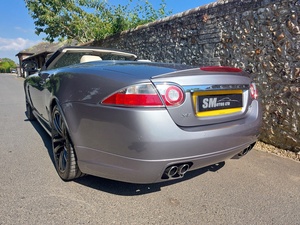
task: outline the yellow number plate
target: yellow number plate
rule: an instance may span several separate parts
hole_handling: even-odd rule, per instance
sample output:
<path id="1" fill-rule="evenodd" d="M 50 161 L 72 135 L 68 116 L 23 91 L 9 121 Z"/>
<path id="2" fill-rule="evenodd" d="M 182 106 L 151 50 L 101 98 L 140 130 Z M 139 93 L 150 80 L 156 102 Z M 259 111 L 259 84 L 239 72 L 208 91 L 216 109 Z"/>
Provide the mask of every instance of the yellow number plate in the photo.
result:
<path id="1" fill-rule="evenodd" d="M 243 104 L 243 91 L 241 90 L 223 90 L 221 91 L 211 91 L 195 92 L 193 95 L 193 100 L 195 108 L 196 114 L 197 116 L 201 117 L 214 116 L 230 114 L 234 113 L 239 112 L 242 110 Z"/>

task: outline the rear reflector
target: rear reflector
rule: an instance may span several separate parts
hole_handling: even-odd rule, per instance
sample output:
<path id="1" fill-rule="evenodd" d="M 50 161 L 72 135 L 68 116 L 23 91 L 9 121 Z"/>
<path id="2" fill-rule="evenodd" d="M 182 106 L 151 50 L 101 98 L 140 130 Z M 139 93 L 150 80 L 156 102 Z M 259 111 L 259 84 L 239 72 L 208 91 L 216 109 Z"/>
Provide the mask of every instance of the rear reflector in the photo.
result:
<path id="1" fill-rule="evenodd" d="M 219 66 L 209 66 L 205 67 L 201 67 L 200 69 L 204 71 L 213 72 L 242 72 L 242 70 L 238 68 L 233 67 Z"/>

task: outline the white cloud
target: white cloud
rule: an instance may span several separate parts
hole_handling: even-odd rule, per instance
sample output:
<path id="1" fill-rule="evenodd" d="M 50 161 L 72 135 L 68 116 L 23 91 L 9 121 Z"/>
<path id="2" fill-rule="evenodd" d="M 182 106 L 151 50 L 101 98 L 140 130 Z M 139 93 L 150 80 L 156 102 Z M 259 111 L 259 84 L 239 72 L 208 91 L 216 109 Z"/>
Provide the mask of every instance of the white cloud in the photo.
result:
<path id="1" fill-rule="evenodd" d="M 0 58 L 8 58 L 13 60 L 16 62 L 18 62 L 18 58 L 16 56 L 19 52 L 35 45 L 41 42 L 41 40 L 37 41 L 35 39 L 35 41 L 27 39 L 21 38 L 15 38 L 11 39 L 7 38 L 1 38 L 0 36 Z"/>
<path id="2" fill-rule="evenodd" d="M 35 45 L 41 41 L 34 41 L 26 39 L 20 38 L 11 39 L 3 38 L 0 37 L 0 51 L 14 51 L 18 52 L 30 47 L 34 45 Z"/>

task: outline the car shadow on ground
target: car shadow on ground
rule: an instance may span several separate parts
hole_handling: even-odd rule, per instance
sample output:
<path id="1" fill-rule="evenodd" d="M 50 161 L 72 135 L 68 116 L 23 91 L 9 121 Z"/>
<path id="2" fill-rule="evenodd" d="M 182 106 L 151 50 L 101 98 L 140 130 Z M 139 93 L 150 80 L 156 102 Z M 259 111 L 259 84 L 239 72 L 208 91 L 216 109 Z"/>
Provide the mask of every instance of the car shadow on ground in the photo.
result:
<path id="1" fill-rule="evenodd" d="M 187 172 L 183 178 L 179 179 L 171 180 L 163 182 L 151 184 L 136 184 L 117 181 L 107 179 L 90 175 L 88 175 L 78 178 L 75 180 L 69 182 L 75 182 L 81 185 L 101 191 L 117 195 L 128 196 L 142 195 L 160 191 L 162 187 L 171 185 L 188 180 L 192 179 L 203 174 L 207 172 L 215 172 L 222 168 L 225 164 L 225 162 L 220 162 L 220 163 L 209 166 L 199 169 L 192 171 Z M 53 165 L 53 170 L 55 170 L 51 139 L 50 137 L 43 128 L 37 121 L 33 121 L 25 120 L 31 122 L 32 125 L 39 134 L 43 141 Z"/>

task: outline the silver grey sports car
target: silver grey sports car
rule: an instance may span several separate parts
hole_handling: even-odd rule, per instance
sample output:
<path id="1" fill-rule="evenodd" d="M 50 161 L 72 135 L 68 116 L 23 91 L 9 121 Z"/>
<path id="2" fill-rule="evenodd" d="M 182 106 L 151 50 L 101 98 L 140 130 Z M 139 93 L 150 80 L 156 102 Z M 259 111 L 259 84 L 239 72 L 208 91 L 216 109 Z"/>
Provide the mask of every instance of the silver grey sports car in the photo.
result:
<path id="1" fill-rule="evenodd" d="M 37 119 L 51 137 L 55 167 L 62 180 L 72 180 L 84 174 L 88 174 L 121 181 L 136 183 L 154 183 L 183 177 L 186 172 L 221 162 L 229 158 L 242 156 L 252 149 L 257 139 L 261 123 L 261 111 L 256 86 L 252 81 L 249 74 L 237 68 L 217 66 L 211 67 L 196 67 L 174 64 L 156 63 L 145 60 L 138 60 L 136 55 L 120 51 L 88 47 L 65 47 L 52 54 L 41 70 L 27 77 L 24 84 L 28 120 Z M 24 64 L 25 69 L 31 68 L 33 63 Z"/>

